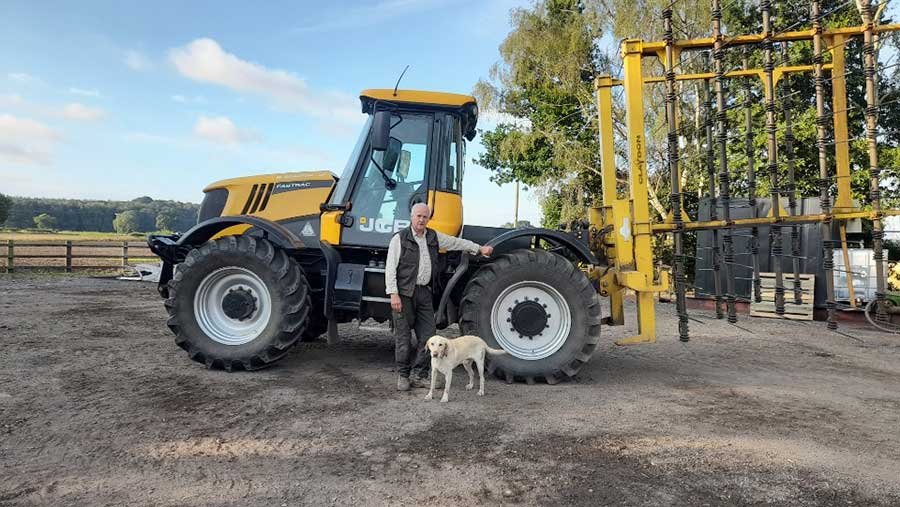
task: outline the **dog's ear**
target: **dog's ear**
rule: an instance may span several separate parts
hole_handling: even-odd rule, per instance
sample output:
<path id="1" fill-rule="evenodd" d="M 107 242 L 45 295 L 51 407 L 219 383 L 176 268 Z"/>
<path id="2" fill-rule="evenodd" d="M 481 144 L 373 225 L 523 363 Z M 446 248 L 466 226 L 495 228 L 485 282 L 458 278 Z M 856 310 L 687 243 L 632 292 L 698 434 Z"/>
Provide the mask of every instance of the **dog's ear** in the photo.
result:
<path id="1" fill-rule="evenodd" d="M 448 343 L 444 342 L 446 343 L 443 343 L 443 347 L 441 353 L 440 352 L 440 357 L 445 358 L 447 355 L 448 347 Z"/>

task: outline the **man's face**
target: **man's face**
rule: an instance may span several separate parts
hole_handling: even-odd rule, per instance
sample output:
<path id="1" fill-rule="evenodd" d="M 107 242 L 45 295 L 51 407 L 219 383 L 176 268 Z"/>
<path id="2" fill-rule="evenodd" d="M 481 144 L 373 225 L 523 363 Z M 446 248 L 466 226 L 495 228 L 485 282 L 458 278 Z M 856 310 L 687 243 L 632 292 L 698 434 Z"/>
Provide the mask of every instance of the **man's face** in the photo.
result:
<path id="1" fill-rule="evenodd" d="M 430 211 L 427 207 L 421 206 L 416 206 L 411 213 L 411 221 L 413 230 L 419 234 L 423 233 L 426 227 L 430 217 Z"/>

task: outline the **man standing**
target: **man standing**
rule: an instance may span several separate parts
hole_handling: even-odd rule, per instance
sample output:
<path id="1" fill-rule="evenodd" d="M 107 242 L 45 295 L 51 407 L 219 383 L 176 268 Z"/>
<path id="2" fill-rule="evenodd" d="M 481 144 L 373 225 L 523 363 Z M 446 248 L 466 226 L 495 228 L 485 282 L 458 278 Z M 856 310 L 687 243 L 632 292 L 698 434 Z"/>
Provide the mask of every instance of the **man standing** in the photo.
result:
<path id="1" fill-rule="evenodd" d="M 385 272 L 386 293 L 390 295 L 395 335 L 395 358 L 399 375 L 397 387 L 399 391 L 407 391 L 411 388 L 410 375 L 413 365 L 418 370 L 416 380 L 421 384 L 422 380 L 428 378 L 430 362 L 424 342 L 436 333 L 432 291 L 439 277 L 437 259 L 439 250 L 459 250 L 490 257 L 494 247 L 479 245 L 470 241 L 451 236 L 426 228 L 432 212 L 425 203 L 418 203 L 411 208 L 411 225 L 393 236 L 389 246 Z M 416 336 L 416 345 L 414 348 L 411 333 L 414 329 Z"/>

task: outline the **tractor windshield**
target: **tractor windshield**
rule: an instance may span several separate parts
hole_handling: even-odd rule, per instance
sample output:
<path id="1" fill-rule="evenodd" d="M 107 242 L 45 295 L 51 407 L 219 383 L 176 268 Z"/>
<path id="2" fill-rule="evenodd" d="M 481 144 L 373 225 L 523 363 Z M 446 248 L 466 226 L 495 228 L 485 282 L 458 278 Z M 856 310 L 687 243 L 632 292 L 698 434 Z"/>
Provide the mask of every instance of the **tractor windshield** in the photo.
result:
<path id="1" fill-rule="evenodd" d="M 352 179 L 353 173 L 359 160 L 360 154 L 364 146 L 372 125 L 372 116 L 370 115 L 365 124 L 361 130 L 359 137 L 352 151 L 340 177 L 337 187 L 332 194 L 328 204 L 341 204 L 343 198 Z"/>

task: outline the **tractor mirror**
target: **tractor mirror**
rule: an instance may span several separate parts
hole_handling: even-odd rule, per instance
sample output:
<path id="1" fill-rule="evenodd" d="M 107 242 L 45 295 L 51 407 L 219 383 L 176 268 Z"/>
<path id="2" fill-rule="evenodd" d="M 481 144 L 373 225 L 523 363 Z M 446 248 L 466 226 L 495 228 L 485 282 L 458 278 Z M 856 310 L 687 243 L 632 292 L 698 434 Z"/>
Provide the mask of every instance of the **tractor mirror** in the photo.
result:
<path id="1" fill-rule="evenodd" d="M 373 123 L 371 137 L 371 145 L 373 150 L 378 151 L 385 151 L 388 147 L 390 136 L 391 111 L 379 111 L 375 113 Z"/>

